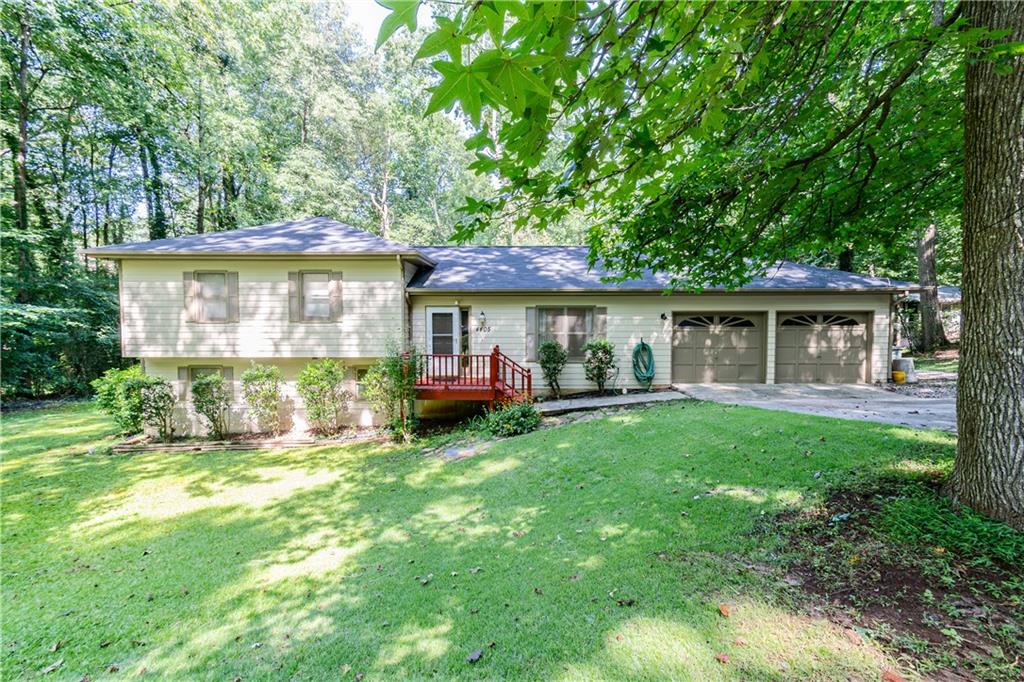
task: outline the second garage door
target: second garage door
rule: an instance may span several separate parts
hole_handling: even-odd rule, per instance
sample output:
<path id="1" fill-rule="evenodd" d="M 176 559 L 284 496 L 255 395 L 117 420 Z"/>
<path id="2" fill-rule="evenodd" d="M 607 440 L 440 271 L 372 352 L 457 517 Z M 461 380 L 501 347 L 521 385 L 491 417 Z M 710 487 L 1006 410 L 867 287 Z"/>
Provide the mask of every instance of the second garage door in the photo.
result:
<path id="1" fill-rule="evenodd" d="M 856 383 L 865 381 L 868 350 L 867 314 L 818 312 L 820 313 L 779 313 L 776 340 L 776 383 Z"/>
<path id="2" fill-rule="evenodd" d="M 764 316 L 760 314 L 735 314 L 675 313 L 673 321 L 672 380 L 676 383 L 758 383 L 764 381 Z"/>

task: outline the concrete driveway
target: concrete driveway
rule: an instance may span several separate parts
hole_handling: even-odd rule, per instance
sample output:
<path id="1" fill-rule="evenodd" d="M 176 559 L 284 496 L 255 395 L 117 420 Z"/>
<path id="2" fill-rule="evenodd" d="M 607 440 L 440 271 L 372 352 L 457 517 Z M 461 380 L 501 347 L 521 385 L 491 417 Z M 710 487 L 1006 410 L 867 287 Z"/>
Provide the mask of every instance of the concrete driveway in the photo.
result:
<path id="1" fill-rule="evenodd" d="M 939 429 L 952 432 L 956 431 L 955 397 L 933 398 L 911 397 L 873 386 L 862 385 L 762 384 L 674 384 L 675 389 L 695 399 L 848 419 L 888 423 L 918 428 Z"/>

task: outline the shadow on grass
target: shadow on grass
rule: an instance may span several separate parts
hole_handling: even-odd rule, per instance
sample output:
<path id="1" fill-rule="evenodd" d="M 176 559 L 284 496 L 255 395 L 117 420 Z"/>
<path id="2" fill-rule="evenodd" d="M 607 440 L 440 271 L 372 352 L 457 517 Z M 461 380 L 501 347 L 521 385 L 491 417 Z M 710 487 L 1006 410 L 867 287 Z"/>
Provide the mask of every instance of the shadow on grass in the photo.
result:
<path id="1" fill-rule="evenodd" d="M 951 454 L 951 438 L 888 427 L 718 405 L 663 406 L 499 442 L 483 455 L 450 464 L 422 456 L 417 449 L 369 444 L 272 452 L 190 453 L 73 457 L 36 449 L 5 474 L 4 677 L 31 674 L 61 655 L 65 674 L 96 676 L 112 664 L 178 677 L 323 678 L 364 671 L 378 677 L 681 678 L 845 677 L 878 671 L 886 659 L 870 646 L 854 646 L 829 624 L 793 615 L 770 567 L 775 546 L 749 533 L 762 515 L 800 504 L 852 469 Z M 717 612 L 723 599 L 736 605 L 728 620 Z M 483 652 L 477 663 L 466 660 L 477 649 Z M 59 655 L 46 649 L 62 640 Z"/>

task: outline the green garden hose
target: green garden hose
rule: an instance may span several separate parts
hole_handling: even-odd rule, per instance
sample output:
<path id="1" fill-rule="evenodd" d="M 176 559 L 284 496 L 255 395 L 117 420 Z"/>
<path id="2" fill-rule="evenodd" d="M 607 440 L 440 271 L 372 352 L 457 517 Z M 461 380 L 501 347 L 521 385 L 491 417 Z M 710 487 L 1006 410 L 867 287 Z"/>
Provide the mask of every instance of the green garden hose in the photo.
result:
<path id="1" fill-rule="evenodd" d="M 632 356 L 632 363 L 634 375 L 637 381 L 649 390 L 653 381 L 655 374 L 655 364 L 652 347 L 641 338 L 640 342 L 635 346 Z"/>

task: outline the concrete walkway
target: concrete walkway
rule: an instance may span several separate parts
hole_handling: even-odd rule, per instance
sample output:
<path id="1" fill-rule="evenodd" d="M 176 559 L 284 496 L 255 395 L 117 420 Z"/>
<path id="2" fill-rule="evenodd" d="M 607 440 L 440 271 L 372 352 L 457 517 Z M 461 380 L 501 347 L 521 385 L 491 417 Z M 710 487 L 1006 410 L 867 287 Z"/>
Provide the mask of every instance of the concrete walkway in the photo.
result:
<path id="1" fill-rule="evenodd" d="M 674 384 L 674 389 L 695 399 L 816 415 L 895 424 L 917 428 L 928 428 L 956 432 L 955 398 L 915 398 L 867 385 L 757 384 Z"/>
<path id="2" fill-rule="evenodd" d="M 544 416 L 552 416 L 571 412 L 595 410 L 607 407 L 626 406 L 681 400 L 689 397 L 675 391 L 661 391 L 648 393 L 635 393 L 594 397 L 557 400 L 536 403 L 536 407 L 539 413 Z"/>

